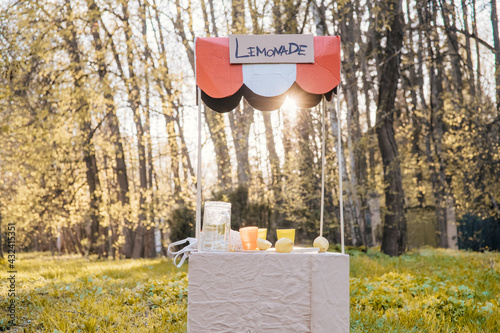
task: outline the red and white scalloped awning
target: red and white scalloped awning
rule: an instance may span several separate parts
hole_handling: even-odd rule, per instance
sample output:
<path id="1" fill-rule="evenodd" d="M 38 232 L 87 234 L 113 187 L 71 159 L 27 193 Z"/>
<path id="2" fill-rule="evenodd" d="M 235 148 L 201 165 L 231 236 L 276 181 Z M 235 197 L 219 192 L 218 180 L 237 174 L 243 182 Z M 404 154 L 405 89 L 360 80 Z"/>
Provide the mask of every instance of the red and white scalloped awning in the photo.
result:
<path id="1" fill-rule="evenodd" d="M 311 64 L 230 64 L 229 41 L 228 37 L 206 38 L 196 38 L 196 76 L 197 85 L 201 90 L 201 97 L 205 104 L 212 109 L 219 112 L 228 112 L 235 108 L 243 96 L 254 108 L 264 111 L 276 110 L 282 105 L 287 95 L 292 96 L 299 107 L 310 108 L 318 104 L 324 95 L 330 101 L 334 90 L 340 82 L 341 59 L 340 54 L 340 36 L 329 37 L 330 36 L 314 37 L 315 62 Z"/>

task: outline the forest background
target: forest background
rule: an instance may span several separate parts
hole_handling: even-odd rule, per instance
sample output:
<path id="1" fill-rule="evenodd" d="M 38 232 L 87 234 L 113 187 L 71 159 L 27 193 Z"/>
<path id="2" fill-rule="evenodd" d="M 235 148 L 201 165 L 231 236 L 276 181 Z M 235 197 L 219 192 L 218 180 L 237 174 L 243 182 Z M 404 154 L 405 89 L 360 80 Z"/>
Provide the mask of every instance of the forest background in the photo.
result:
<path id="1" fill-rule="evenodd" d="M 0 241 L 5 247 L 6 224 L 15 223 L 18 250 L 64 252 L 118 258 L 154 257 L 163 252 L 170 242 L 194 235 L 196 139 L 196 118 L 193 44 L 196 36 L 226 36 L 232 33 L 260 34 L 309 33 L 316 35 L 341 35 L 343 59 L 340 119 L 332 105 L 327 105 L 325 235 L 332 243 L 340 243 L 338 195 L 343 195 L 347 245 L 367 247 L 381 245 L 384 252 L 395 255 L 422 245 L 481 250 L 500 249 L 500 49 L 497 0 L 377 0 L 373 1 L 277 0 L 166 0 L 68 0 L 20 1 L 10 0 L 0 3 Z M 248 225 L 267 227 L 272 241 L 276 227 L 296 227 L 298 243 L 310 243 L 319 233 L 321 168 L 321 110 L 297 108 L 289 99 L 278 112 L 255 112 L 244 100 L 235 111 L 221 115 L 205 108 L 203 122 L 203 199 L 231 201 L 233 229 Z M 343 153 L 339 157 L 335 134 L 341 125 Z M 343 167 L 343 193 L 338 192 L 338 162 Z"/>

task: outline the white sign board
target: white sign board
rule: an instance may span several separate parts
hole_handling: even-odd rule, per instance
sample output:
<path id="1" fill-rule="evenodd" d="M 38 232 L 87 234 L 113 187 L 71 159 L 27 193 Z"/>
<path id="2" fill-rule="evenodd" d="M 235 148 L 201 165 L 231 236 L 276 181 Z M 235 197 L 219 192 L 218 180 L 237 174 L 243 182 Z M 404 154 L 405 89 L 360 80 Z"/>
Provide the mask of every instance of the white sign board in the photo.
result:
<path id="1" fill-rule="evenodd" d="M 287 35 L 229 35 L 230 64 L 266 63 L 314 63 L 314 42 L 313 35 L 308 35 L 291 34 Z"/>

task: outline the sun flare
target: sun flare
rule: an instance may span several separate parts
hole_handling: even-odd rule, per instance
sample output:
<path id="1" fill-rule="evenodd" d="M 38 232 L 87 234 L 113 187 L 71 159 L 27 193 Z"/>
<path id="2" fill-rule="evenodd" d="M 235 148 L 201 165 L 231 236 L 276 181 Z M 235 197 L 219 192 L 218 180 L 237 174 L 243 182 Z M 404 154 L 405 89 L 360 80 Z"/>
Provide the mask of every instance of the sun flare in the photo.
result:
<path id="1" fill-rule="evenodd" d="M 294 98 L 287 96 L 282 106 L 281 105 L 281 110 L 286 112 L 289 113 L 295 113 L 297 106 Z"/>

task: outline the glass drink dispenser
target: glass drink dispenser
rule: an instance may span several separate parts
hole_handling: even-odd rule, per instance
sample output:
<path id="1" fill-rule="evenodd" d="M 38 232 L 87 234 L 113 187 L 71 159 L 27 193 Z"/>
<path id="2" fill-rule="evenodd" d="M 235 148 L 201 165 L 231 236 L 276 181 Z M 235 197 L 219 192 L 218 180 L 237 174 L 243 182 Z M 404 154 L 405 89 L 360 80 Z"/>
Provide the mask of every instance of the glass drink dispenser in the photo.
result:
<path id="1" fill-rule="evenodd" d="M 207 201 L 204 206 L 203 225 L 201 239 L 201 251 L 228 251 L 231 227 L 231 203 L 216 201 Z"/>

